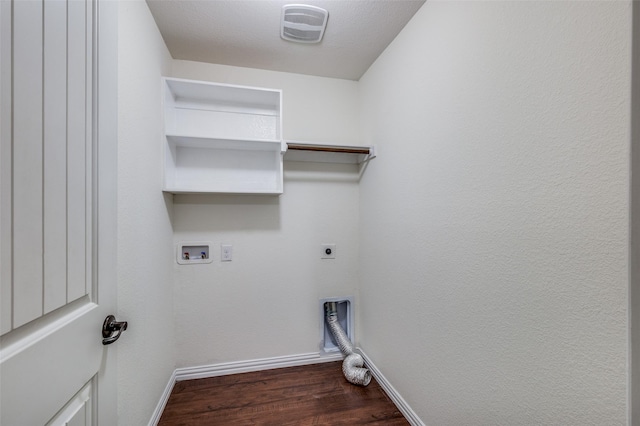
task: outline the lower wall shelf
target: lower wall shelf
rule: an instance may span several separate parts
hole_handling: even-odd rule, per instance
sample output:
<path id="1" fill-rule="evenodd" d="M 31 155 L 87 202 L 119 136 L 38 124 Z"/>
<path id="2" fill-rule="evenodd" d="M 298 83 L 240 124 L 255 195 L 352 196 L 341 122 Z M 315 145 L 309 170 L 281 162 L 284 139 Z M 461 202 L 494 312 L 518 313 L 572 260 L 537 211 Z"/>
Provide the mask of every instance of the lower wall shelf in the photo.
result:
<path id="1" fill-rule="evenodd" d="M 163 191 L 176 194 L 222 193 L 231 194 L 269 194 L 278 195 L 283 193 L 283 160 L 325 163 L 361 164 L 376 157 L 374 147 L 337 145 L 289 141 L 285 143 L 278 140 L 251 140 L 197 137 L 181 135 L 166 135 L 166 142 L 164 186 Z"/>
<path id="2" fill-rule="evenodd" d="M 283 144 L 277 140 L 242 140 L 207 138 L 167 135 L 164 191 L 172 193 L 229 193 L 252 194 L 281 194 L 283 190 L 282 158 Z"/>

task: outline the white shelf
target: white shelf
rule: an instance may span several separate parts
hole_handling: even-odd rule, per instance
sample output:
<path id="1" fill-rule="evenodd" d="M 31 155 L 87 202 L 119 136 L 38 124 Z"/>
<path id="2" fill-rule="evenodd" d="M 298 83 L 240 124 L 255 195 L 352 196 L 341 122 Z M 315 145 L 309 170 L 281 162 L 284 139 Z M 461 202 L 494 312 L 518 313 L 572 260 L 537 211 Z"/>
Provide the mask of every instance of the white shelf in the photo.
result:
<path id="1" fill-rule="evenodd" d="M 281 96 L 279 90 L 216 83 L 192 80 L 172 78 L 165 78 L 166 83 L 176 102 L 183 105 L 198 104 L 206 107 L 219 106 L 224 110 L 234 105 L 243 112 L 254 108 L 261 111 L 267 111 L 272 115 L 280 115 Z"/>
<path id="2" fill-rule="evenodd" d="M 281 139 L 281 91 L 277 90 L 228 85 L 188 80 L 165 78 L 165 144 L 164 191 L 175 193 L 228 193 L 281 194 L 283 187 L 282 158 L 286 146 Z"/>
<path id="3" fill-rule="evenodd" d="M 269 151 L 276 151 L 281 153 L 283 150 L 283 142 L 279 140 L 253 139 L 240 139 L 200 137 L 167 134 L 166 137 L 169 144 L 179 147 L 190 148 L 212 149 L 225 150 L 246 150 Z"/>

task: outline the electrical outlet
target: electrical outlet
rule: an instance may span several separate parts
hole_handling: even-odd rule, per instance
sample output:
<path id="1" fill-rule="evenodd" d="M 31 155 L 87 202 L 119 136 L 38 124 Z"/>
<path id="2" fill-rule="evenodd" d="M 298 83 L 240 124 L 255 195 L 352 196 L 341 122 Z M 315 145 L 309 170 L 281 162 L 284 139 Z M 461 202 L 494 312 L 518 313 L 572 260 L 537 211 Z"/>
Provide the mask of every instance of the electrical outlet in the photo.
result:
<path id="1" fill-rule="evenodd" d="M 221 245 L 221 261 L 232 261 L 232 245 Z"/>
<path id="2" fill-rule="evenodd" d="M 321 259 L 335 259 L 336 255 L 336 244 L 321 244 L 322 251 L 321 255 Z"/>

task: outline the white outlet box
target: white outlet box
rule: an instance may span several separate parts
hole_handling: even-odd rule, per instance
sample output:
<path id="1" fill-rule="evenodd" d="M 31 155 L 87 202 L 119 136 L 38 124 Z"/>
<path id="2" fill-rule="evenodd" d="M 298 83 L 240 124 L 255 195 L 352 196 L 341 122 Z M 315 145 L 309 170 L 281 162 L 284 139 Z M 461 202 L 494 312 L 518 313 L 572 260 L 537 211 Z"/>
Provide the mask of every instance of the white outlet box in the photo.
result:
<path id="1" fill-rule="evenodd" d="M 335 259 L 336 255 L 336 244 L 321 244 L 322 251 L 321 255 L 321 259 Z"/>
<path id="2" fill-rule="evenodd" d="M 232 261 L 232 245 L 221 245 L 221 261 Z"/>

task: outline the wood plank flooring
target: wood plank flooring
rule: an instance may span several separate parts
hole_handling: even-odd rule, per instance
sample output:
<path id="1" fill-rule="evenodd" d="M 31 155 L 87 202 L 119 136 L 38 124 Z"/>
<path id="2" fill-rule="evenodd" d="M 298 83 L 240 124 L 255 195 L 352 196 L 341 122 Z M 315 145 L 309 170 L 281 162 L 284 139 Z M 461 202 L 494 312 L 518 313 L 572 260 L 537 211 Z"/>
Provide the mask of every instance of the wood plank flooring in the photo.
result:
<path id="1" fill-rule="evenodd" d="M 384 392 L 374 378 L 367 387 L 354 386 L 345 380 L 341 371 L 341 361 L 202 379 L 177 382 L 174 387 L 158 426 L 199 425 L 377 425 L 410 425 Z"/>

